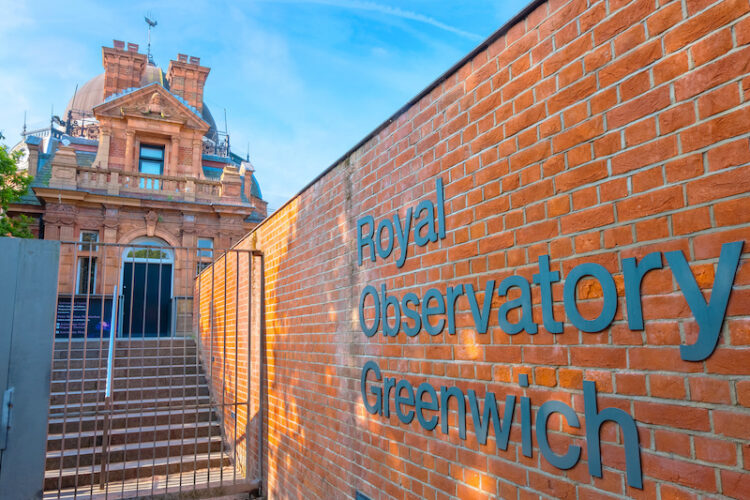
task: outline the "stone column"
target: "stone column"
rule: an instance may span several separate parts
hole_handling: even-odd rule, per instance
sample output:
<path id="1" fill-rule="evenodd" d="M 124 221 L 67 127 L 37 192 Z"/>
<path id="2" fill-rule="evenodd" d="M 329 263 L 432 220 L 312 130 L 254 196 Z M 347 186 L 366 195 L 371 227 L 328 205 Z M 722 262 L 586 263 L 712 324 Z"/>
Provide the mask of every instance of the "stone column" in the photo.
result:
<path id="1" fill-rule="evenodd" d="M 93 164 L 94 168 L 108 169 L 108 164 L 110 149 L 111 129 L 108 127 L 101 127 L 100 134 L 99 145 L 97 151 L 96 157 Z"/>
<path id="2" fill-rule="evenodd" d="M 119 249 L 114 246 L 101 247 L 100 254 L 106 256 L 106 262 L 99 264 L 102 266 L 106 265 L 102 272 L 106 273 L 106 277 L 101 279 L 106 279 L 107 289 L 102 291 L 107 294 L 112 293 L 114 285 L 118 282 L 121 263 L 119 257 Z M 119 210 L 116 208 L 105 207 L 104 212 L 104 219 L 102 225 L 103 230 L 101 236 L 101 241 L 108 243 L 117 243 L 119 219 Z"/>
<path id="3" fill-rule="evenodd" d="M 137 171 L 138 169 L 134 162 L 134 154 L 135 132 L 129 129 L 127 132 L 126 146 L 125 157 L 125 165 L 123 170 L 126 172 L 131 171 Z"/>
<path id="4" fill-rule="evenodd" d="M 170 158 L 166 168 L 165 169 L 165 175 L 170 175 L 179 176 L 183 173 L 179 171 L 178 163 L 179 159 L 179 137 L 180 136 L 176 135 L 171 136 Z"/>
<path id="5" fill-rule="evenodd" d="M 192 162 L 192 172 L 194 176 L 200 178 L 202 174 L 202 141 L 200 137 L 198 137 L 193 139 Z"/>
<path id="6" fill-rule="evenodd" d="M 72 148 L 66 147 L 60 147 L 56 153 L 52 162 L 51 177 L 49 183 L 50 187 L 58 187 L 70 189 L 75 189 L 77 185 L 77 162 L 75 152 Z"/>
<path id="7" fill-rule="evenodd" d="M 239 203 L 241 199 L 242 180 L 236 167 L 228 165 L 224 167 L 221 179 L 221 196 L 224 201 Z"/>

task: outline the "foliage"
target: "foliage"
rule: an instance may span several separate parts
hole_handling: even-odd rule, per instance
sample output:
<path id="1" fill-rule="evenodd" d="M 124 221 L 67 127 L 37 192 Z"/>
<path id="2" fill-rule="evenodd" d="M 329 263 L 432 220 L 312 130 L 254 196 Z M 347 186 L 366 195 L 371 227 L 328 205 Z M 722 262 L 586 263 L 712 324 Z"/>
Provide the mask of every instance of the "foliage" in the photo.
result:
<path id="1" fill-rule="evenodd" d="M 6 145 L 0 144 L 0 236 L 10 236 L 26 238 L 34 237 L 29 229 L 32 219 L 24 215 L 17 217 L 10 217 L 7 213 L 9 205 L 16 202 L 25 194 L 32 179 L 26 172 L 18 170 L 17 163 L 22 153 L 18 152 L 9 153 Z M 0 133 L 0 139 L 4 138 Z"/>

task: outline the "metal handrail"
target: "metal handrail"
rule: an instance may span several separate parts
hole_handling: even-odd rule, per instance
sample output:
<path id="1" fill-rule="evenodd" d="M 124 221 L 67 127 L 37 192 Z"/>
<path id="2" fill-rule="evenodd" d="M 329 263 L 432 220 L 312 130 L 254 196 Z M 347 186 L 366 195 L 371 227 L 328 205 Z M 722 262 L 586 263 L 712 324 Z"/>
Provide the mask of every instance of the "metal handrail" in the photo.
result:
<path id="1" fill-rule="evenodd" d="M 115 284 L 113 293 L 110 330 L 110 341 L 108 350 L 107 369 L 105 395 L 107 398 L 111 396 L 111 390 L 113 370 L 114 347 L 116 331 L 116 322 L 118 305 L 117 294 L 118 288 Z"/>
<path id="2" fill-rule="evenodd" d="M 106 379 L 105 392 L 105 409 L 103 423 L 103 429 L 100 478 L 100 489 L 104 489 L 106 482 L 106 471 L 109 459 L 109 418 L 112 408 L 112 397 L 111 397 L 113 377 L 114 355 L 115 351 L 114 347 L 116 335 L 117 322 L 118 300 L 118 288 L 115 284 L 113 292 L 112 307 L 110 327 L 110 334 L 108 350 Z"/>

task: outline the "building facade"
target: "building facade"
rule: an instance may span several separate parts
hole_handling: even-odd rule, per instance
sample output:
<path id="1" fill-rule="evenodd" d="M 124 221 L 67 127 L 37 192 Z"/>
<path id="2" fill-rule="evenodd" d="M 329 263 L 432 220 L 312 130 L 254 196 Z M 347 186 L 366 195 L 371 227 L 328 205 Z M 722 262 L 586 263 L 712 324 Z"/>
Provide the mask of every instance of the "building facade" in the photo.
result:
<path id="1" fill-rule="evenodd" d="M 9 212 L 30 214 L 36 220 L 32 231 L 41 238 L 82 243 L 62 247 L 59 294 L 80 295 L 104 295 L 113 293 L 113 287 L 120 282 L 122 294 L 129 281 L 135 289 L 134 304 L 142 294 L 148 302 L 173 303 L 176 295 L 192 296 L 193 277 L 220 251 L 228 248 L 266 216 L 266 207 L 251 163 L 231 151 L 228 134 L 219 132 L 213 117 L 203 101 L 204 86 L 211 69 L 200 64 L 200 59 L 182 54 L 170 62 L 166 72 L 154 64 L 150 57 L 140 52 L 137 44 L 114 41 L 113 47 L 101 47 L 104 72 L 84 84 L 71 99 L 62 117 L 53 117 L 48 128 L 24 132 L 24 140 L 13 149 L 23 151 L 22 165 L 34 178 L 29 194 Z M 150 250 L 155 245 L 164 250 Z M 140 329 L 154 330 L 154 325 Z"/>

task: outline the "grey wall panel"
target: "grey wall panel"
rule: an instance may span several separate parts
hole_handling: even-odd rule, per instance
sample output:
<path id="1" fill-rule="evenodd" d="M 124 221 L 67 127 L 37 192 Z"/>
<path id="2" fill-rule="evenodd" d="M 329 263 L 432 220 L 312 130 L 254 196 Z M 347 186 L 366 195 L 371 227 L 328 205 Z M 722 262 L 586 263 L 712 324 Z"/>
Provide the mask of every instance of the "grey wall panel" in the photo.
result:
<path id="1" fill-rule="evenodd" d="M 44 470 L 52 352 L 53 348 L 60 243 L 55 241 L 27 240 L 0 238 L 0 380 L 3 393 L 9 388 L 13 388 L 13 403 L 5 450 L 1 451 L 0 472 L 0 498 L 41 498 Z"/>

